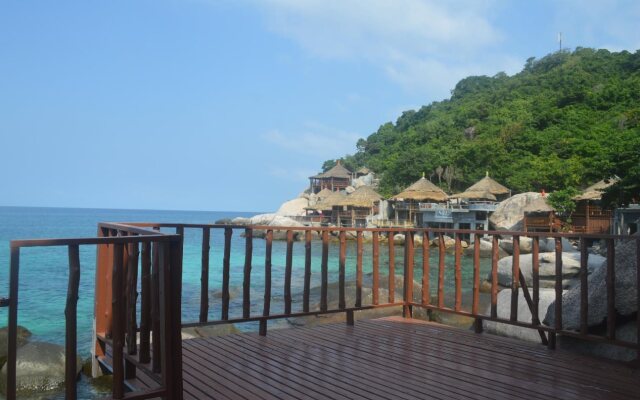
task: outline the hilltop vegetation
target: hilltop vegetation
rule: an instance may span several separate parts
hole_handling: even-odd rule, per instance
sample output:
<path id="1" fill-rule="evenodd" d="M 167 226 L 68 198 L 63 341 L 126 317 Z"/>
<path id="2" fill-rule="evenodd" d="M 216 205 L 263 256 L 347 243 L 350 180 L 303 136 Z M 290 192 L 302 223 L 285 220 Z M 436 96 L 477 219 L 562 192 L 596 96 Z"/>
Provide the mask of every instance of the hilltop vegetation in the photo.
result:
<path id="1" fill-rule="evenodd" d="M 432 103 L 419 109 L 403 112 L 395 123 L 387 122 L 367 138 L 358 140 L 356 154 L 344 156 L 344 163 L 352 169 L 365 165 L 381 175 L 380 190 L 385 195 L 397 192 L 420 177 L 423 171 L 435 183 L 450 191 L 462 190 L 484 176 L 486 171 L 515 192 L 583 188 L 603 178 L 616 174 L 621 177 L 626 197 L 637 196 L 640 186 L 640 50 L 633 53 L 579 48 L 572 52 L 556 52 L 538 60 L 529 58 L 521 72 L 511 77 L 502 72 L 494 76 L 471 76 L 460 81 L 452 91 L 450 99 Z M 329 159 L 323 167 L 330 167 L 335 162 Z"/>

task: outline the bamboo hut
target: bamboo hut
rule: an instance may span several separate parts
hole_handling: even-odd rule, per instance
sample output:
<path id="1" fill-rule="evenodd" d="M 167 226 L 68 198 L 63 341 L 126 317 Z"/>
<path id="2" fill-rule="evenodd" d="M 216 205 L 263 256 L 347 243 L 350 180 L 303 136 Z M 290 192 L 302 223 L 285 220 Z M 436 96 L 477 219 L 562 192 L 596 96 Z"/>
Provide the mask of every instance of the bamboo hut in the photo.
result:
<path id="1" fill-rule="evenodd" d="M 572 220 L 573 231 L 577 232 L 594 233 L 609 233 L 612 225 L 612 218 L 613 214 L 611 210 L 603 208 L 601 200 L 603 192 L 609 187 L 617 182 L 620 178 L 614 177 L 608 179 L 604 179 L 588 187 L 579 195 L 573 198 L 576 202 L 576 209 L 571 218 Z"/>
<path id="2" fill-rule="evenodd" d="M 408 187 L 403 191 L 390 199 L 394 211 L 396 224 L 404 223 L 408 223 L 416 225 L 420 225 L 419 216 L 421 215 L 419 211 L 419 204 L 422 202 L 429 202 L 442 203 L 448 201 L 448 195 L 441 189 L 425 178 L 424 173 L 421 178 Z"/>
<path id="3" fill-rule="evenodd" d="M 379 210 L 379 204 L 382 198 L 375 190 L 368 186 L 361 186 L 352 193 L 344 197 L 333 206 L 333 213 L 334 219 L 337 218 L 337 222 L 339 226 L 349 226 L 353 227 L 366 226 L 367 221 L 367 217 L 377 214 Z"/>
<path id="4" fill-rule="evenodd" d="M 529 204 L 523 209 L 524 213 L 524 227 L 526 232 L 552 232 L 559 229 L 559 224 L 556 220 L 555 215 L 555 211 L 546 201 L 544 197 L 540 197 Z"/>
<path id="5" fill-rule="evenodd" d="M 486 172 L 486 176 L 468 188 L 463 192 L 458 194 L 452 195 L 451 198 L 458 198 L 473 201 L 501 201 L 511 196 L 511 190 L 500 184 L 490 177 L 488 172 Z"/>
<path id="6" fill-rule="evenodd" d="M 317 193 L 326 188 L 332 191 L 339 191 L 344 189 L 351 184 L 352 173 L 342 165 L 341 160 L 338 160 L 335 166 L 323 173 L 310 177 L 310 193 Z"/>
<path id="7" fill-rule="evenodd" d="M 321 224 L 336 223 L 337 221 L 337 215 L 334 219 L 333 207 L 346 197 L 345 193 L 338 191 L 334 192 L 327 190 L 330 193 L 315 204 L 306 208 L 308 216 L 315 222 L 320 222 Z"/>

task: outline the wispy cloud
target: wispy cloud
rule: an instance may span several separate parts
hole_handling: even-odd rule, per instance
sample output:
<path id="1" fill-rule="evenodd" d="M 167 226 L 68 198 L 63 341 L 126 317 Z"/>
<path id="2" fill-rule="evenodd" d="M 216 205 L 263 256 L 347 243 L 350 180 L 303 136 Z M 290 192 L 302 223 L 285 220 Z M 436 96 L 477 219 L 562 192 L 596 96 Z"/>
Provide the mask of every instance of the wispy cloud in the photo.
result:
<path id="1" fill-rule="evenodd" d="M 495 73 L 497 66 L 507 56 L 489 57 L 489 61 L 477 69 L 476 56 L 502 41 L 503 35 L 487 18 L 495 1 L 461 0 L 449 2 L 429 0 L 406 0 L 402 1 L 372 0 L 336 1 L 314 0 L 267 0 L 263 5 L 267 11 L 270 29 L 295 41 L 312 56 L 328 59 L 345 59 L 364 60 L 377 66 L 392 80 L 411 90 L 434 92 L 441 97 L 447 96 L 455 82 L 470 73 Z"/>
<path id="2" fill-rule="evenodd" d="M 352 152 L 355 150 L 354 146 L 360 135 L 354 133 L 328 127 L 318 123 L 308 123 L 296 133 L 290 132 L 286 133 L 276 129 L 268 131 L 262 136 L 265 141 L 292 152 L 303 155 L 312 155 L 316 158 L 323 159 L 335 157 L 338 155 Z"/>

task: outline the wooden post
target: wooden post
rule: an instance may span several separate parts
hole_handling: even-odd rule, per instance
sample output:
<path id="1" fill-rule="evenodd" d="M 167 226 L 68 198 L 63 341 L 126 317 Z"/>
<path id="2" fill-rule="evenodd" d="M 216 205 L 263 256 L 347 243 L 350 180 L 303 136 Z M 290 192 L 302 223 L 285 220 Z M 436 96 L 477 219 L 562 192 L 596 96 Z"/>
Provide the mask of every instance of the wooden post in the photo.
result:
<path id="1" fill-rule="evenodd" d="M 102 244 L 97 246 L 96 253 L 96 261 L 94 305 L 94 330 L 92 352 L 92 376 L 96 377 L 102 374 L 102 371 L 97 360 L 100 357 L 105 357 L 105 354 L 102 342 L 96 339 L 97 335 L 110 336 L 112 322 L 111 305 L 111 279 L 112 257 L 112 245 Z M 109 230 L 99 227 L 97 233 L 97 237 L 109 237 Z"/>
<path id="2" fill-rule="evenodd" d="M 148 241 L 142 244 L 141 261 L 141 305 L 140 334 L 140 340 L 139 359 L 141 363 L 148 363 L 150 360 L 150 342 L 151 320 L 151 245 Z"/>
<path id="3" fill-rule="evenodd" d="M 373 281 L 372 296 L 372 301 L 373 305 L 379 305 L 379 232 L 374 230 L 372 240 L 372 259 L 372 277 Z"/>
<path id="4" fill-rule="evenodd" d="M 454 268 L 455 276 L 454 274 L 455 288 L 455 298 L 454 311 L 461 311 L 462 299 L 462 285 L 461 262 L 462 251 L 461 242 L 461 235 L 458 233 L 454 234 L 455 238 L 455 243 Z"/>
<path id="5" fill-rule="evenodd" d="M 151 345 L 152 349 L 152 371 L 158 374 L 161 370 L 161 359 L 162 357 L 160 344 L 161 340 L 160 306 L 160 280 L 159 280 L 161 265 L 160 255 L 162 243 L 157 242 L 152 244 L 152 261 L 151 284 L 151 307 L 152 329 L 152 341 Z"/>
<path id="6" fill-rule="evenodd" d="M 438 282 L 438 291 L 437 295 L 438 297 L 438 308 L 444 308 L 444 288 L 445 266 L 445 247 L 444 238 L 442 233 L 438 233 L 439 259 Z"/>
<path id="7" fill-rule="evenodd" d="M 492 259 L 491 282 L 491 318 L 497 318 L 497 304 L 498 280 L 497 269 L 499 254 L 499 245 L 498 238 L 495 234 L 492 237 Z"/>
<path id="8" fill-rule="evenodd" d="M 511 294 L 511 298 L 510 321 L 517 321 L 518 308 L 519 286 L 520 268 L 519 270 L 520 248 L 520 237 L 516 235 L 517 236 L 513 236 L 513 244 L 512 267 Z"/>
<path id="9" fill-rule="evenodd" d="M 429 239 L 428 232 L 424 230 L 423 234 L 422 251 L 422 297 L 421 301 L 423 305 L 430 305 L 430 264 Z"/>
<path id="10" fill-rule="evenodd" d="M 583 336 L 588 334 L 588 255 L 587 240 L 583 237 L 580 241 L 580 296 L 580 332 Z"/>
<path id="11" fill-rule="evenodd" d="M 389 261 L 388 270 L 388 303 L 395 303 L 395 256 L 394 252 L 395 248 L 394 243 L 394 232 L 388 232 L 388 257 Z"/>
<path id="12" fill-rule="evenodd" d="M 414 239 L 412 231 L 406 231 L 405 234 L 404 257 L 404 294 L 403 317 L 406 318 L 412 318 L 412 310 L 413 294 L 414 270 L 413 272 L 414 264 Z"/>
<path id="13" fill-rule="evenodd" d="M 243 289 L 243 318 L 250 318 L 250 292 L 251 278 L 252 260 L 253 238 L 253 230 L 250 228 L 245 228 L 245 262 L 244 266 Z"/>
<path id="14" fill-rule="evenodd" d="M 562 245 L 561 238 L 557 237 L 555 240 L 555 259 L 556 257 L 555 265 L 555 315 L 554 334 L 562 330 L 562 303 L 563 287 L 562 280 L 563 276 L 562 271 L 563 266 L 562 259 Z"/>
<path id="15" fill-rule="evenodd" d="M 303 300 L 303 312 L 309 312 L 310 293 L 311 271 L 311 231 L 307 230 L 305 233 L 305 268 L 304 277 Z"/>
<path id="16" fill-rule="evenodd" d="M 200 307 L 199 322 L 206 323 L 208 319 L 209 301 L 209 263 L 210 241 L 210 228 L 206 226 L 203 230 L 202 240 L 201 269 L 201 286 Z"/>
<path id="17" fill-rule="evenodd" d="M 231 242 L 233 231 L 231 227 L 225 227 L 224 230 L 225 242 L 224 242 L 223 265 L 222 299 L 222 303 L 221 320 L 229 320 L 229 308 L 230 296 L 229 292 L 230 270 L 230 264 Z"/>
<path id="18" fill-rule="evenodd" d="M 358 308 L 362 306 L 362 295 L 363 273 L 363 236 L 362 231 L 357 231 L 357 249 L 356 272 L 356 292 L 355 307 Z"/>
<path id="19" fill-rule="evenodd" d="M 606 263 L 607 268 L 606 273 L 607 303 L 607 330 L 606 337 L 612 340 L 616 338 L 615 331 L 616 318 L 615 301 L 615 248 L 613 239 L 607 239 L 607 259 Z"/>
<path id="20" fill-rule="evenodd" d="M 68 245 L 69 265 L 69 273 L 67 295 L 65 311 L 65 377 L 65 396 L 67 400 L 75 400 L 77 397 L 77 389 L 76 385 L 77 375 L 77 306 L 80 277 L 79 245 Z"/>
<path id="21" fill-rule="evenodd" d="M 291 314 L 291 307 L 292 299 L 291 290 L 292 268 L 293 246 L 293 231 L 289 230 L 286 233 L 286 241 L 287 239 L 286 255 L 285 276 L 284 283 L 284 314 Z"/>
<path id="22" fill-rule="evenodd" d="M 321 298 L 320 311 L 328 311 L 328 299 L 327 301 L 328 293 L 328 259 L 329 247 L 328 236 L 329 232 L 325 229 L 326 230 L 322 230 L 322 249 L 321 272 Z"/>
<path id="23" fill-rule="evenodd" d="M 340 231 L 339 236 L 339 295 L 338 309 L 346 309 L 345 292 L 345 279 L 346 257 L 346 231 Z"/>
<path id="24" fill-rule="evenodd" d="M 113 317 L 112 330 L 112 341 L 113 379 L 112 396 L 115 400 L 124 398 L 124 360 L 123 356 L 125 329 L 124 279 L 123 272 L 123 262 L 124 244 L 115 244 L 113 247 L 112 289 L 112 313 Z"/>
<path id="25" fill-rule="evenodd" d="M 269 316 L 270 314 L 271 288 L 272 274 L 272 252 L 273 230 L 267 230 L 266 238 L 265 259 L 265 280 L 264 295 L 263 316 Z M 260 320 L 259 334 L 264 337 L 267 332 L 267 320 L 265 319 Z"/>

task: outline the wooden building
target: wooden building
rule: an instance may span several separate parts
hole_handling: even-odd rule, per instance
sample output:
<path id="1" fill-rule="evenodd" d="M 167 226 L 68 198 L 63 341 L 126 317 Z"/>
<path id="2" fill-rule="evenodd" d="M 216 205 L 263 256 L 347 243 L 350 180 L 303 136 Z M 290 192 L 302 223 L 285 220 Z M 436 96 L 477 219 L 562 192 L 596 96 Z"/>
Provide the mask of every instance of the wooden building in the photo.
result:
<path id="1" fill-rule="evenodd" d="M 346 193 L 339 191 L 335 191 L 333 192 L 328 189 L 324 189 L 317 194 L 324 194 L 320 201 L 307 207 L 307 215 L 312 222 L 320 223 L 322 225 L 337 224 L 337 213 L 334 216 L 333 207 L 346 197 Z"/>
<path id="2" fill-rule="evenodd" d="M 440 188 L 425 178 L 424 173 L 421 178 L 403 191 L 390 199 L 391 206 L 394 211 L 395 224 L 398 224 L 418 226 L 422 225 L 420 207 L 420 202 L 445 203 L 448 199 L 448 195 Z"/>
<path id="3" fill-rule="evenodd" d="M 602 180 L 584 190 L 582 193 L 574 198 L 576 202 L 576 209 L 571 218 L 573 232 L 596 233 L 608 233 L 611 231 L 613 215 L 613 211 L 602 207 L 602 197 L 603 191 L 617 182 L 619 178 L 615 177 L 608 179 Z"/>
<path id="4" fill-rule="evenodd" d="M 327 171 L 323 173 L 310 177 L 310 192 L 315 194 L 326 188 L 332 191 L 337 191 L 344 190 L 346 187 L 351 185 L 352 173 L 342 165 L 340 160 L 338 160 L 336 165 Z"/>
<path id="5" fill-rule="evenodd" d="M 369 186 L 361 186 L 338 202 L 333 207 L 333 219 L 337 221 L 337 226 L 358 227 L 365 227 L 367 224 L 367 218 L 371 217 L 379 212 L 379 204 L 383 197 Z"/>
<path id="6" fill-rule="evenodd" d="M 546 201 L 544 197 L 540 197 L 528 205 L 524 209 L 524 228 L 526 232 L 552 232 L 560 230 L 560 222 L 555 215 L 555 211 Z"/>

